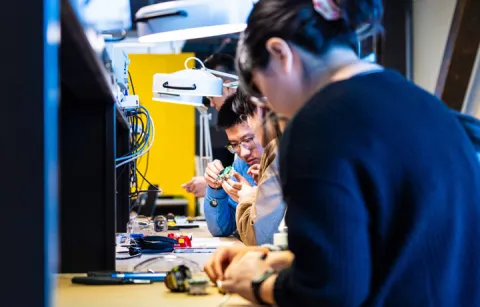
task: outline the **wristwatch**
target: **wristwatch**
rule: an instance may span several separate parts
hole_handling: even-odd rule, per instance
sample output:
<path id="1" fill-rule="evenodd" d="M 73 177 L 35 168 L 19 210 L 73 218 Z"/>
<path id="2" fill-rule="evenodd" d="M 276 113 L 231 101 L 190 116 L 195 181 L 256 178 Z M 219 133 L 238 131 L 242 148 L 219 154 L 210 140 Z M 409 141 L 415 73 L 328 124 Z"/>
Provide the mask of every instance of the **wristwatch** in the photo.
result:
<path id="1" fill-rule="evenodd" d="M 275 273 L 275 271 L 271 268 L 270 268 L 260 276 L 259 277 L 252 280 L 252 287 L 255 298 L 258 304 L 270 306 L 270 304 L 266 303 L 261 297 L 260 292 L 260 288 L 263 282 Z"/>

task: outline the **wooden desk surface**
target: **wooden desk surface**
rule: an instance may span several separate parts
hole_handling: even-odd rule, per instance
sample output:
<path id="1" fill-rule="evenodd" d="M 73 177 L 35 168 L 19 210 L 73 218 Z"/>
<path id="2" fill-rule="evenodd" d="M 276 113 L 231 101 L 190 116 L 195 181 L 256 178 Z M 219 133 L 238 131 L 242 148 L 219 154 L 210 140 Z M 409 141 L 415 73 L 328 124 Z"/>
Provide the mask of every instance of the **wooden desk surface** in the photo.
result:
<path id="1" fill-rule="evenodd" d="M 208 294 L 203 296 L 193 296 L 183 293 L 172 293 L 167 289 L 163 283 L 156 283 L 145 285 L 96 286 L 76 285 L 71 283 L 71 278 L 76 275 L 64 274 L 60 274 L 57 279 L 56 306 L 61 307 L 132 307 L 170 306 L 181 307 L 215 307 L 222 303 L 223 295 L 219 294 L 217 289 L 213 286 L 208 288 Z M 118 271 L 131 271 L 136 264 L 156 255 L 152 255 L 146 256 L 144 255 L 140 258 L 136 258 L 128 260 L 122 260 L 118 261 L 116 266 Z M 193 241 L 196 238 L 211 238 L 205 224 L 201 222 L 201 228 L 186 230 L 184 232 L 193 234 Z M 196 262 L 202 267 L 210 254 L 176 254 L 179 256 L 187 258 Z M 224 306 L 229 307 L 254 306 L 249 303 L 238 296 L 232 296 Z M 234 238 L 220 238 L 220 245 L 227 244 L 243 244 Z"/>

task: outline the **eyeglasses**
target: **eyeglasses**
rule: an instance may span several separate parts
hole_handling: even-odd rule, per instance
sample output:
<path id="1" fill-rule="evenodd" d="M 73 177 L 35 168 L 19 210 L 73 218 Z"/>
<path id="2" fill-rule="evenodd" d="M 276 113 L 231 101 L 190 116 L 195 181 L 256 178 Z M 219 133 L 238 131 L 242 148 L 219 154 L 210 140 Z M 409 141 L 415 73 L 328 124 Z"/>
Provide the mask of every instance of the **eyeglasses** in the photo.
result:
<path id="1" fill-rule="evenodd" d="M 240 146 L 248 150 L 251 150 L 255 145 L 255 138 L 254 136 L 243 139 L 240 143 L 234 144 L 230 144 L 232 143 L 227 144 L 225 147 L 230 153 L 235 154 L 239 154 L 241 149 Z"/>
<path id="2" fill-rule="evenodd" d="M 223 87 L 227 88 L 231 88 L 234 89 L 238 88 L 239 84 L 239 81 L 234 81 L 232 82 L 227 83 L 225 82 L 223 83 Z"/>

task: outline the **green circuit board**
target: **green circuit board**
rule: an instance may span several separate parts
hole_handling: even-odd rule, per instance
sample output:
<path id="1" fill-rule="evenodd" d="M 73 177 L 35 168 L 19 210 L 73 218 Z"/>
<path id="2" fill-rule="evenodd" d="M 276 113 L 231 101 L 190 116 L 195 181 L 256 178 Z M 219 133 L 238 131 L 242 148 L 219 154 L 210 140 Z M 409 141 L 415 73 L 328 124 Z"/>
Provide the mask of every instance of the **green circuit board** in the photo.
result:
<path id="1" fill-rule="evenodd" d="M 218 175 L 217 180 L 220 181 L 226 180 L 229 179 L 233 175 L 235 171 L 233 167 L 232 166 L 228 166 Z"/>

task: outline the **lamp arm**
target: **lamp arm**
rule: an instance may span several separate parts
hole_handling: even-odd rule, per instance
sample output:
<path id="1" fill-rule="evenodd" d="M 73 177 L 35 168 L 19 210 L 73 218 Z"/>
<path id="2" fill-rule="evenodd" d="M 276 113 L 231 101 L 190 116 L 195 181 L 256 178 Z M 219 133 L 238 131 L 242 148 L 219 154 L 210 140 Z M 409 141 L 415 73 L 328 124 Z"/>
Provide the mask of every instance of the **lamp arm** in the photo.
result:
<path id="1" fill-rule="evenodd" d="M 216 75 L 232 79 L 237 80 L 239 79 L 238 76 L 231 74 L 218 71 L 210 69 L 205 68 L 205 70 L 215 75 Z"/>

